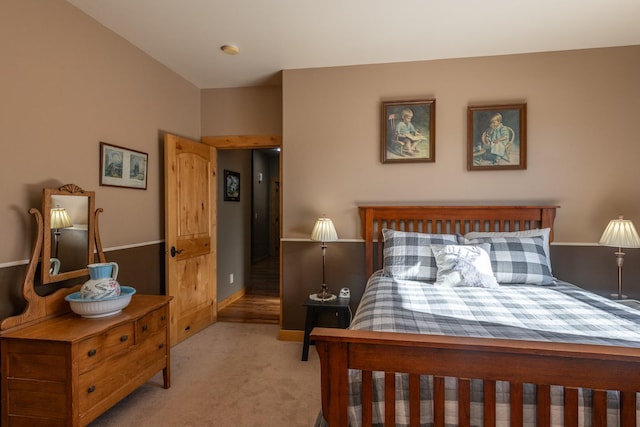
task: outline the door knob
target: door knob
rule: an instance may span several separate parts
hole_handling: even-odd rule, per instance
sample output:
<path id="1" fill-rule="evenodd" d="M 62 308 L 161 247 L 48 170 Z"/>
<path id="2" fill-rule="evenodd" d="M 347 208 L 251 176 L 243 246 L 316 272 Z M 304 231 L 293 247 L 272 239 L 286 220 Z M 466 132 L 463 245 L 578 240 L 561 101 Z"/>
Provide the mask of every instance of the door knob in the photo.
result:
<path id="1" fill-rule="evenodd" d="M 176 250 L 175 246 L 172 246 L 170 252 L 172 257 L 174 257 L 178 254 L 182 253 L 184 249 L 178 250 Z"/>

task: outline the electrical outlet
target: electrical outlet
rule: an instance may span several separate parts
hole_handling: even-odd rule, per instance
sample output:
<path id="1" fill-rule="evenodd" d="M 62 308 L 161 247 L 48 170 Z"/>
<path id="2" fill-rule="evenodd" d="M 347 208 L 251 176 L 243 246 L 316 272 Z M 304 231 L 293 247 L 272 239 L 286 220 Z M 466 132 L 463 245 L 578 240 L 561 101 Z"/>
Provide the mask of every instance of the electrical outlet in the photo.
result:
<path id="1" fill-rule="evenodd" d="M 229 276 L 229 283 L 232 284 L 234 283 L 234 275 L 232 272 Z"/>

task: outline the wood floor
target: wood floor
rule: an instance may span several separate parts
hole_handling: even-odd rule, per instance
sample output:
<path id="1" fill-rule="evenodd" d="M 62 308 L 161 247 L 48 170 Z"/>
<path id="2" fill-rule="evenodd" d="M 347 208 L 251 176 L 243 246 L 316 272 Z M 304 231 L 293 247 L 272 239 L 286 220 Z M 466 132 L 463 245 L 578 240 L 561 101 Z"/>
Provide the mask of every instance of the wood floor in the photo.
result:
<path id="1" fill-rule="evenodd" d="M 271 257 L 252 265 L 249 280 L 246 286 L 246 292 L 244 296 L 222 310 L 218 312 L 218 321 L 229 322 L 257 323 L 266 324 L 279 324 L 280 320 L 280 300 L 279 277 L 279 261 L 278 257 Z"/>

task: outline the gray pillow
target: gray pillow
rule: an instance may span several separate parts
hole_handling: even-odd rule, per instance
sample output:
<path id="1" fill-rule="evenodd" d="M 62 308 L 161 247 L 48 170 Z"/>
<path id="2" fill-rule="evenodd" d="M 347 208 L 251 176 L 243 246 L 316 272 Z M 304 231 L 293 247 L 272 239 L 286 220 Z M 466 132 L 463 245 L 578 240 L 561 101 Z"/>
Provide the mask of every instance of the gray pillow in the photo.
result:
<path id="1" fill-rule="evenodd" d="M 384 248 L 383 253 L 383 274 L 389 277 L 406 280 L 424 281 L 433 283 L 436 279 L 437 273 L 437 265 L 431 248 L 431 244 L 457 244 L 457 236 L 453 234 L 430 234 L 414 232 L 407 232 L 388 229 L 383 229 Z"/>
<path id="2" fill-rule="evenodd" d="M 499 284 L 547 284 L 554 283 L 544 250 L 544 241 L 541 236 L 535 237 L 489 237 L 472 239 L 467 242 L 474 244 L 479 243 L 491 243 L 490 255 L 493 272 Z"/>
<path id="3" fill-rule="evenodd" d="M 543 245 L 548 266 L 550 271 L 552 271 L 550 255 L 550 228 L 545 228 L 541 229 L 535 229 L 506 232 L 469 232 L 463 236 L 468 240 L 489 237 L 534 237 L 541 236 L 543 239 Z"/>

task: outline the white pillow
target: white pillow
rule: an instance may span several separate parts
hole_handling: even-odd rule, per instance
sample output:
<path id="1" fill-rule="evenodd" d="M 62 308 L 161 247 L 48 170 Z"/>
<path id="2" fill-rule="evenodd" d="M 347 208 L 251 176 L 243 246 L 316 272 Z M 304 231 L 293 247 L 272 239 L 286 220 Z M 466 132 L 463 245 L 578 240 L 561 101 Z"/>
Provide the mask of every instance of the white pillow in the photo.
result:
<path id="1" fill-rule="evenodd" d="M 490 258 L 488 252 L 490 244 L 481 244 L 479 245 L 432 245 L 432 248 L 438 269 L 435 286 L 497 288 L 499 285 L 493 273 Z"/>
<path id="2" fill-rule="evenodd" d="M 534 237 L 541 236 L 543 239 L 543 247 L 546 258 L 549 271 L 551 274 L 550 241 L 550 228 L 545 228 L 543 229 L 536 229 L 507 232 L 469 232 L 464 235 L 464 238 L 468 240 L 491 237 Z"/>

